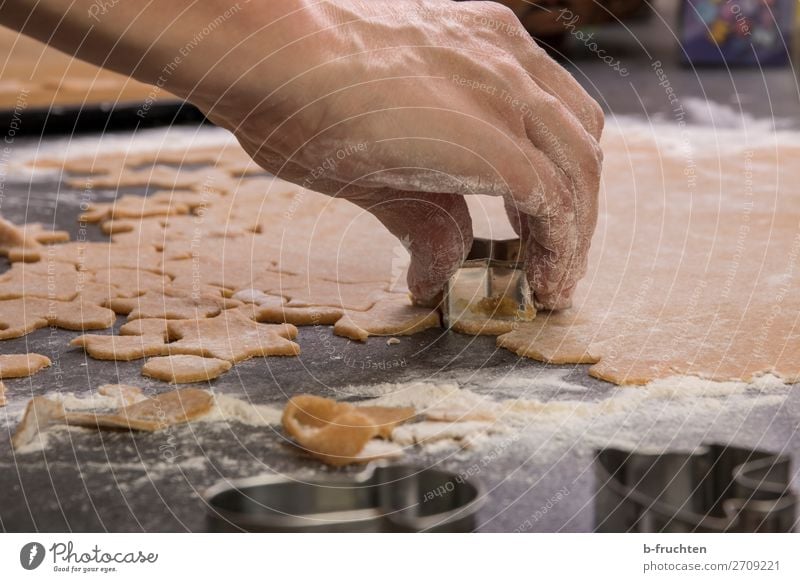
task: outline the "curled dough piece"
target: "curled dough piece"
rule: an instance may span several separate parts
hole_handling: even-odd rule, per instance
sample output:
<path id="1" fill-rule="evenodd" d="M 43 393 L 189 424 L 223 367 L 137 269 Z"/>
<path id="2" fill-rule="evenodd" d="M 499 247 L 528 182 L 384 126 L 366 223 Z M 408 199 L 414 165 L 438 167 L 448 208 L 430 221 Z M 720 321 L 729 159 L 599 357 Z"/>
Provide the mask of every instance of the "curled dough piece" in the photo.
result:
<path id="1" fill-rule="evenodd" d="M 389 438 L 394 428 L 399 424 L 413 418 L 415 414 L 414 408 L 392 408 L 368 406 L 360 407 L 330 399 L 309 395 L 298 395 L 289 400 L 283 414 L 282 421 L 284 429 L 306 452 L 328 464 L 338 466 L 368 461 L 373 458 L 361 454 L 368 443 L 375 437 Z"/>
<path id="2" fill-rule="evenodd" d="M 110 413 L 80 412 L 66 410 L 63 403 L 40 396 L 34 397 L 29 403 L 12 439 L 13 447 L 17 450 L 31 442 L 41 432 L 54 425 L 65 425 L 104 429 L 124 429 L 149 432 L 154 432 L 173 425 L 188 423 L 207 414 L 214 406 L 213 396 L 208 392 L 202 390 L 189 388 L 163 393 L 151 398 L 140 399 L 135 387 L 125 386 L 117 386 L 117 390 L 136 400 Z M 115 390 L 113 386 L 105 390 Z"/>

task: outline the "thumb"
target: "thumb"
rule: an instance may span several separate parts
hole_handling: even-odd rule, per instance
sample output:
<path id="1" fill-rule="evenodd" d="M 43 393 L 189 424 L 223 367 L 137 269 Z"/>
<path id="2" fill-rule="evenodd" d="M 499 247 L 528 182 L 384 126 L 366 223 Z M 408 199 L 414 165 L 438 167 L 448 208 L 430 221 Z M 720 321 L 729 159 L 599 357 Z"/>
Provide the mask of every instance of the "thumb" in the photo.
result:
<path id="1" fill-rule="evenodd" d="M 472 243 L 472 224 L 467 205 L 462 196 L 456 194 L 408 192 L 386 189 L 382 189 L 348 196 L 349 200 L 373 214 L 393 235 L 408 242 L 408 249 L 412 257 L 407 276 L 408 286 L 416 303 L 420 305 L 431 306 L 438 302 L 444 285 L 459 267 L 466 256 Z"/>

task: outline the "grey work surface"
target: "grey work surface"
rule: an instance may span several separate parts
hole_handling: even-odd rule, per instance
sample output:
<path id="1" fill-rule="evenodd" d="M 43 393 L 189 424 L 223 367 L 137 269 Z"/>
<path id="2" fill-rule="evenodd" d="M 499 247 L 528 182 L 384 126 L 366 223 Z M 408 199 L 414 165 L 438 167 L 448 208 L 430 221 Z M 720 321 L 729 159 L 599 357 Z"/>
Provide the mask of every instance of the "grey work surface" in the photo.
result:
<path id="1" fill-rule="evenodd" d="M 195 423 L 152 434 L 74 430 L 52 434 L 43 450 L 15 455 L 8 440 L 23 405 L 32 396 L 55 391 L 84 394 L 104 383 L 128 383 L 142 386 L 150 393 L 168 389 L 167 384 L 140 377 L 141 361 L 115 363 L 93 360 L 67 342 L 79 332 L 42 329 L 22 338 L 0 342 L 3 353 L 38 352 L 52 358 L 54 365 L 32 377 L 6 381 L 10 403 L 0 414 L 7 427 L 0 436 L 0 528 L 7 531 L 201 531 L 205 527 L 204 508 L 198 494 L 218 480 L 275 472 L 303 477 L 331 470 L 298 454 L 276 429 L 233 423 Z M 621 426 L 600 424 L 602 433 L 588 424 L 584 433 L 566 424 L 501 436 L 474 450 L 410 451 L 404 461 L 436 466 L 480 479 L 489 493 L 477 520 L 480 531 L 590 531 L 593 527 L 593 444 L 599 436 L 613 443 L 633 441 L 637 446 L 689 450 L 704 442 L 716 441 L 786 452 L 799 450 L 800 391 L 792 389 L 782 401 L 759 401 L 758 397 L 721 400 L 715 410 L 693 412 L 694 400 L 662 401 L 645 402 L 619 418 Z M 588 366 L 550 367 L 495 348 L 493 338 L 476 338 L 435 330 L 402 339 L 400 344 L 389 346 L 383 338 L 371 338 L 365 345 L 332 335 L 330 326 L 301 328 L 298 340 L 303 351 L 299 358 L 259 358 L 241 363 L 212 383 L 215 393 L 235 395 L 255 403 L 282 406 L 290 395 L 306 392 L 343 399 L 353 396 L 347 386 L 423 380 L 431 382 L 455 380 L 463 387 L 498 399 L 515 398 L 596 402 L 641 390 L 636 388 L 622 389 L 587 376 Z M 56 184 L 7 184 L 4 214 L 14 221 L 41 221 L 74 230 L 78 209 L 62 189 L 62 204 L 56 205 L 43 193 L 56 191 Z M 90 228 L 90 238 L 104 240 L 97 227 Z M 527 432 L 540 435 L 542 443 L 527 437 Z"/>
<path id="2" fill-rule="evenodd" d="M 197 493 L 218 480 L 274 471 L 302 475 L 329 470 L 295 453 L 275 430 L 248 426 L 198 423 L 152 435 L 79 431 L 63 433 L 41 452 L 13 455 L 7 430 L 0 434 L 0 527 L 4 531 L 195 531 L 204 529 L 204 510 Z M 463 386 L 498 397 L 601 401 L 619 393 L 615 386 L 589 378 L 586 366 L 567 367 L 565 380 L 588 388 L 577 394 L 541 381 L 529 390 L 505 391 L 495 388 L 494 378 L 535 378 L 549 367 L 495 348 L 494 340 L 428 331 L 389 347 L 378 337 L 362 345 L 332 335 L 329 328 L 303 328 L 298 339 L 304 353 L 298 358 L 255 359 L 241 364 L 213 383 L 214 391 L 242 396 L 256 403 L 283 404 L 288 396 L 302 392 L 341 397 L 337 389 L 350 385 L 426 379 L 431 381 L 457 379 Z M 448 451 L 437 453 L 411 452 L 406 460 L 466 473 L 476 466 L 489 494 L 477 523 L 481 531 L 589 531 L 593 528 L 591 446 L 583 439 L 555 426 L 550 437 L 566 434 L 575 442 L 564 443 L 555 458 L 524 439 L 507 446 L 501 441 L 475 453 Z M 610 112 L 674 119 L 674 112 L 650 68 L 653 57 L 663 60 L 682 103 L 705 97 L 757 116 L 794 117 L 798 111 L 798 95 L 794 75 L 788 70 L 695 71 L 677 66 L 668 30 L 657 19 L 625 31 L 601 31 L 597 39 L 628 66 L 632 74 L 623 79 L 589 54 L 575 62 L 576 75 Z M 643 428 L 640 445 L 685 449 L 713 439 L 776 451 L 793 451 L 798 466 L 800 391 L 792 389 L 784 401 L 747 408 L 732 425 L 723 405 L 718 415 L 681 425 L 666 422 Z M 81 393 L 104 383 L 128 382 L 163 391 L 166 385 L 139 377 L 142 361 L 111 363 L 87 359 L 81 350 L 67 347 L 75 332 L 43 329 L 23 338 L 0 343 L 2 353 L 34 351 L 50 356 L 55 365 L 31 378 L 5 381 L 13 404 L 0 415 L 17 413 L 21 401 L 53 389 Z M 2 215 L 15 222 L 40 221 L 75 231 L 77 206 L 54 202 L 55 184 L 5 183 Z M 375 366 L 381 362 L 405 362 L 398 366 Z M 640 41 L 649 47 L 646 53 L 636 44 Z M 95 228 L 92 237 L 103 239 Z"/>

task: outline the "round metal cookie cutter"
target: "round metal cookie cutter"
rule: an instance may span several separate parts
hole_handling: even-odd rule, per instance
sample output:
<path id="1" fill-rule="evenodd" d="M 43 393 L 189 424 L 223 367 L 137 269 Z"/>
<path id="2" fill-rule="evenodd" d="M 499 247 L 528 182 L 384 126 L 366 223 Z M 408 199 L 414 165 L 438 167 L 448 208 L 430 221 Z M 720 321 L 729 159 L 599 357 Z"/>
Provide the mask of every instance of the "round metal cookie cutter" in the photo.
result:
<path id="1" fill-rule="evenodd" d="M 210 488 L 203 496 L 207 509 L 207 530 L 215 532 L 472 532 L 475 526 L 475 514 L 484 502 L 483 486 L 476 480 L 468 480 L 459 475 L 433 468 L 421 468 L 408 465 L 385 465 L 373 464 L 357 475 L 329 475 L 313 480 L 298 480 L 280 476 L 265 476 L 222 482 Z"/>

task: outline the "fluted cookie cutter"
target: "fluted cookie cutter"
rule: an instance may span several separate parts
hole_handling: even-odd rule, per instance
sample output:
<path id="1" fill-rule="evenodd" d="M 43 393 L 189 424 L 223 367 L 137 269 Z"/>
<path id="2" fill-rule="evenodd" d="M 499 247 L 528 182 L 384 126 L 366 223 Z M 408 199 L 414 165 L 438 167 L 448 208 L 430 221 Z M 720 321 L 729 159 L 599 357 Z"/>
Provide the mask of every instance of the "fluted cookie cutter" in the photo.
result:
<path id="1" fill-rule="evenodd" d="M 209 532 L 472 532 L 475 526 L 475 514 L 484 502 L 483 489 L 478 481 L 465 479 L 459 475 L 436 469 L 401 465 L 372 464 L 356 475 L 329 474 L 314 480 L 302 480 L 279 476 L 256 477 L 221 483 L 208 490 L 204 495 Z"/>
<path id="2" fill-rule="evenodd" d="M 595 516 L 596 532 L 793 532 L 796 526 L 798 497 L 791 489 L 791 462 L 788 456 L 764 451 L 710 443 L 691 453 L 646 454 L 611 448 L 598 451 L 595 461 L 595 474 L 598 482 L 595 500 Z"/>

